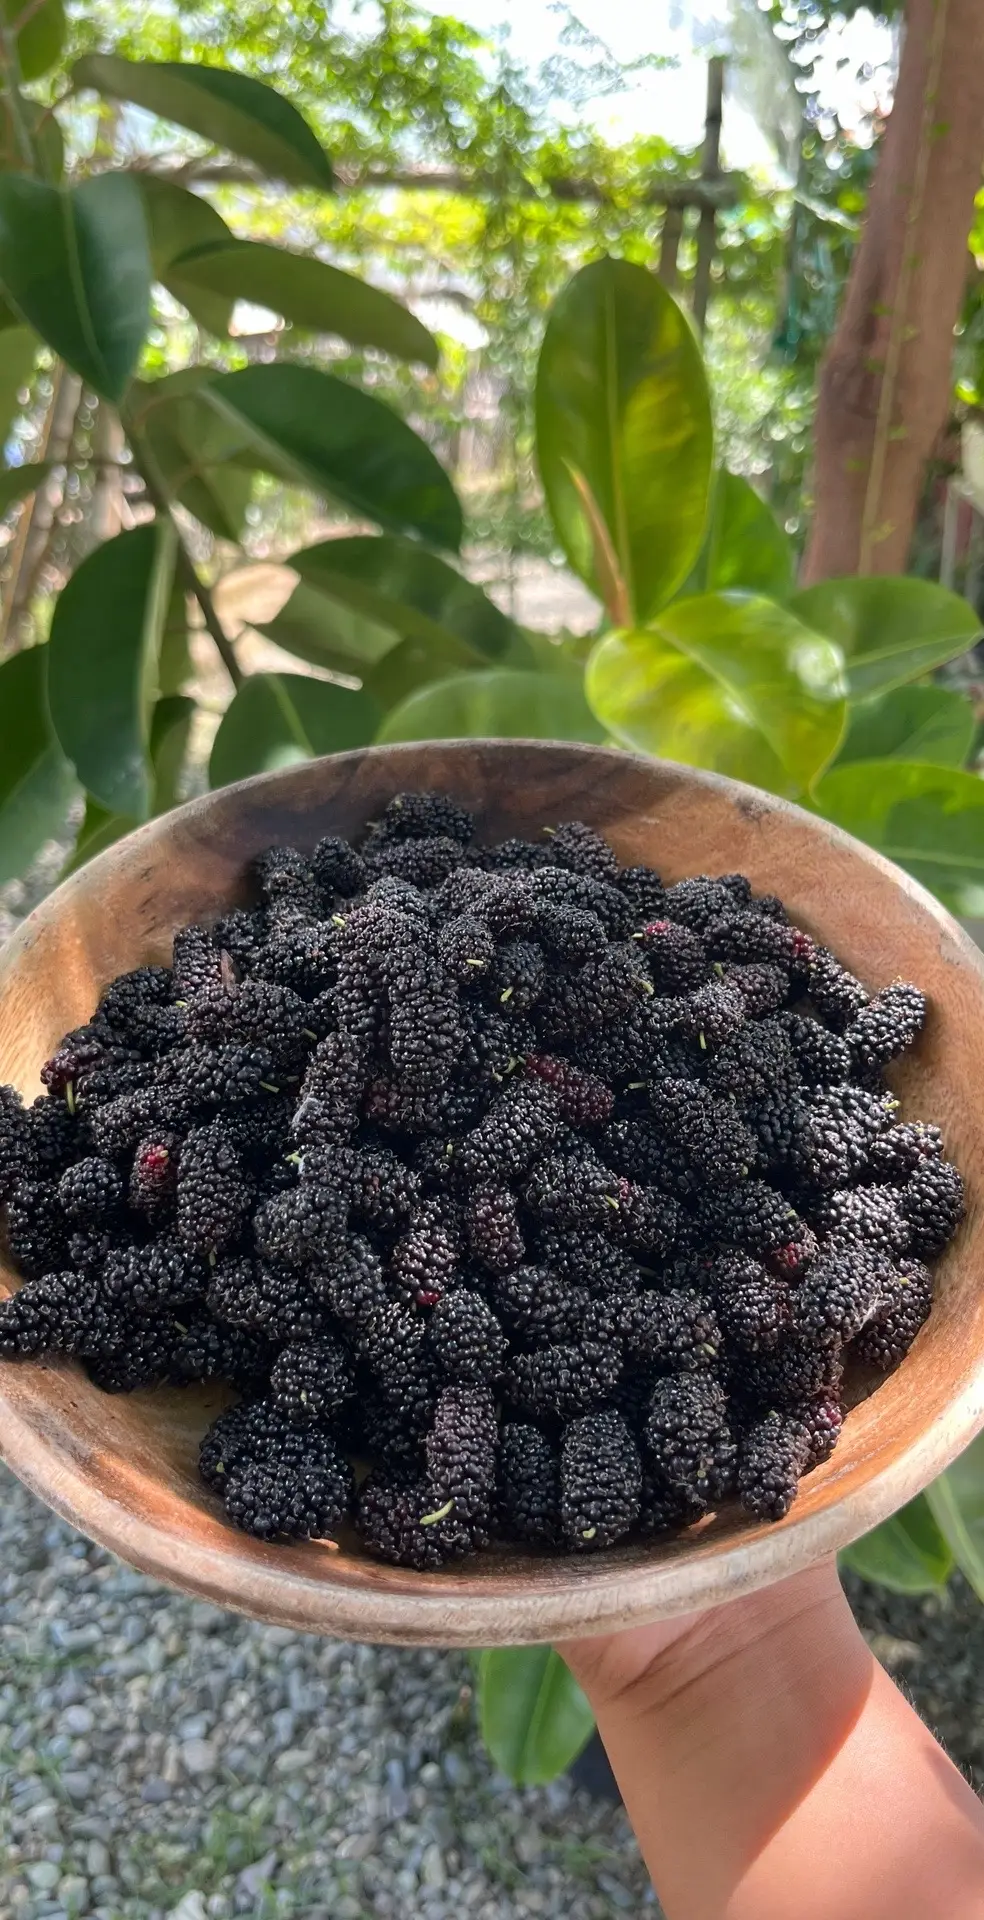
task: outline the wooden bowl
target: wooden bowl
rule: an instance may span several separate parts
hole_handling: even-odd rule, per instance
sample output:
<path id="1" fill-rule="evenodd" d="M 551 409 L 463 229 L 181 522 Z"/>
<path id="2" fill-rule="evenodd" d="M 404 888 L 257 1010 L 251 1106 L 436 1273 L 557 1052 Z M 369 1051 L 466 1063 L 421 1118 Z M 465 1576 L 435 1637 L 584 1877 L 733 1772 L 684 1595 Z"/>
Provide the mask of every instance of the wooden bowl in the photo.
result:
<path id="1" fill-rule="evenodd" d="M 61 1515 L 129 1562 L 185 1591 L 279 1625 L 371 1641 L 488 1646 L 596 1632 L 711 1605 L 789 1574 L 848 1544 L 922 1489 L 984 1425 L 984 961 L 952 919 L 908 876 L 831 826 L 754 789 L 685 768 L 585 746 L 465 741 L 372 749 L 298 766 L 221 791 L 149 824 L 84 868 L 27 919 L 0 959 L 0 1076 L 33 1096 L 40 1065 L 64 1032 L 88 1017 L 105 982 L 141 962 L 168 960 L 173 929 L 244 901 L 246 863 L 272 842 L 310 847 L 327 831 L 355 834 L 399 788 L 443 788 L 476 809 L 480 838 L 532 833 L 544 824 L 580 816 L 606 833 L 623 862 L 652 862 L 668 877 L 742 870 L 758 891 L 778 891 L 797 921 L 823 939 L 873 989 L 902 974 L 927 990 L 932 1008 L 926 1035 L 897 1078 L 905 1112 L 939 1123 L 967 1182 L 969 1214 L 938 1269 L 935 1309 L 901 1368 L 851 1409 L 833 1459 L 807 1477 L 789 1516 L 777 1525 L 758 1524 L 730 1505 L 674 1540 L 567 1559 L 501 1549 L 437 1574 L 419 1575 L 369 1560 L 351 1537 L 337 1551 L 319 1543 L 272 1547 L 235 1532 L 196 1475 L 196 1444 L 222 1398 L 203 1389 L 105 1396 L 71 1363 L 0 1365 L 0 1451 L 13 1470 Z"/>

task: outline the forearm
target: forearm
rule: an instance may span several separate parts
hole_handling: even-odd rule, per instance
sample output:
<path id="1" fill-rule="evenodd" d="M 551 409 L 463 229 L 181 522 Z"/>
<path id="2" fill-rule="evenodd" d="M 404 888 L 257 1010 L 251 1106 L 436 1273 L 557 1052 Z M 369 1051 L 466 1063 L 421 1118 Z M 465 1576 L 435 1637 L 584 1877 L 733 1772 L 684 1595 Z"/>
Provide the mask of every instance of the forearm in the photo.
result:
<path id="1" fill-rule="evenodd" d="M 636 1834 L 669 1920 L 943 1920 L 980 1920 L 984 1910 L 984 1816 L 978 1801 L 868 1652 L 832 1571 L 824 1569 L 699 1620 L 667 1648 L 656 1628 L 649 1659 L 645 1633 L 633 1634 L 630 1659 L 618 1641 L 564 1648 L 593 1705 Z"/>

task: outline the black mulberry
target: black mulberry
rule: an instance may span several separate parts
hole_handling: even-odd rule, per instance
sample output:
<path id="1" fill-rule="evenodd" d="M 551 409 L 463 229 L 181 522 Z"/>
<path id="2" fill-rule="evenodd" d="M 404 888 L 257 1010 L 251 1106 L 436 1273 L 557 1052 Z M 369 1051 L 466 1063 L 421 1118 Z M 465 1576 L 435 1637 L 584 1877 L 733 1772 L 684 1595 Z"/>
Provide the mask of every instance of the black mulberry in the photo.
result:
<path id="1" fill-rule="evenodd" d="M 598 1551 L 610 1547 L 631 1530 L 638 1516 L 642 1489 L 642 1462 L 632 1433 L 619 1413 L 611 1409 L 573 1421 L 563 1433 L 560 1467 L 560 1502 L 562 1531 L 568 1544 L 573 1551 Z"/>

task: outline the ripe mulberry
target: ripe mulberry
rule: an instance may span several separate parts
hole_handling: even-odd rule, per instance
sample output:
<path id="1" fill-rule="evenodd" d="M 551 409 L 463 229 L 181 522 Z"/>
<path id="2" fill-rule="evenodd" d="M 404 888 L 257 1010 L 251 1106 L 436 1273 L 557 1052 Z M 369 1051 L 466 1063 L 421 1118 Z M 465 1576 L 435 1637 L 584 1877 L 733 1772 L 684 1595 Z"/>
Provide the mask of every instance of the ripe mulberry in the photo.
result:
<path id="1" fill-rule="evenodd" d="M 653 1390 L 645 1425 L 645 1444 L 651 1466 L 669 1491 L 686 1494 L 699 1512 L 719 1502 L 730 1491 L 734 1476 L 736 1452 L 724 1390 L 715 1375 L 702 1372 L 660 1381 Z"/>
<path id="2" fill-rule="evenodd" d="M 630 1531 L 638 1516 L 642 1489 L 642 1464 L 636 1443 L 623 1418 L 612 1409 L 575 1420 L 564 1431 L 560 1464 L 560 1503 L 562 1532 L 572 1551 L 598 1551 L 610 1547 Z"/>
<path id="3" fill-rule="evenodd" d="M 932 1274 L 920 1260 L 904 1259 L 899 1261 L 888 1285 L 878 1313 L 862 1330 L 853 1343 L 852 1354 L 860 1361 L 881 1371 L 889 1371 L 901 1362 L 931 1310 L 933 1289 Z"/>
<path id="4" fill-rule="evenodd" d="M 498 1320 L 480 1293 L 464 1286 L 453 1289 L 438 1300 L 429 1321 L 428 1334 L 431 1351 L 438 1373 L 447 1382 L 464 1386 L 492 1386 L 501 1373 L 507 1350 L 507 1342 Z"/>
<path id="5" fill-rule="evenodd" d="M 244 1227 L 250 1206 L 251 1192 L 243 1173 L 240 1158 L 223 1124 L 217 1121 L 189 1133 L 180 1151 L 177 1181 L 177 1220 L 179 1237 L 189 1252 L 207 1254 L 216 1253 L 236 1240 Z"/>
<path id="6" fill-rule="evenodd" d="M 934 1157 L 921 1160 L 911 1174 L 899 1197 L 902 1211 L 909 1226 L 909 1245 L 911 1253 L 920 1259 L 931 1258 L 942 1250 L 954 1236 L 963 1216 L 965 1206 L 963 1181 L 959 1171 L 949 1162 Z"/>
<path id="7" fill-rule="evenodd" d="M 522 1422 L 503 1425 L 499 1437 L 496 1490 L 497 1519 L 506 1537 L 547 1548 L 559 1545 L 561 1530 L 560 1490 L 560 1459 L 557 1450 L 537 1427 Z"/>
<path id="8" fill-rule="evenodd" d="M 899 983 L 888 987 L 874 997 L 857 1015 L 848 1028 L 845 1036 L 855 1065 L 859 1069 L 880 1067 L 897 1057 L 911 1045 L 923 1027 L 926 1016 L 926 998 L 915 986 Z"/>
<path id="9" fill-rule="evenodd" d="M 805 1425 L 793 1414 L 770 1411 L 743 1433 L 740 1445 L 737 1479 L 739 1498 L 744 1509 L 755 1518 L 775 1521 L 785 1516 L 794 1500 L 800 1475 L 805 1471 L 810 1457 L 810 1434 Z"/>

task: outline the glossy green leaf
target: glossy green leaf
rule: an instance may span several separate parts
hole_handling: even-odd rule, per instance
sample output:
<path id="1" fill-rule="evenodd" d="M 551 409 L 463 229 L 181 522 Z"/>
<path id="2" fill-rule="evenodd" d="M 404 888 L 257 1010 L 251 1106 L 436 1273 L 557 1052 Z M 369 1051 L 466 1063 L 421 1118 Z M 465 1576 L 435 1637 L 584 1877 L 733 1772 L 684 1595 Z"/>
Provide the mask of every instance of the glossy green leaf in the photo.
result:
<path id="1" fill-rule="evenodd" d="M 380 719 L 380 710 L 369 694 L 305 676 L 263 672 L 247 677 L 225 713 L 214 741 L 209 768 L 210 785 L 214 788 L 263 772 L 269 772 L 300 761 L 371 743 Z"/>
<path id="2" fill-rule="evenodd" d="M 694 570 L 682 590 L 687 593 L 736 589 L 759 593 L 783 602 L 792 591 L 795 577 L 793 544 L 748 480 L 722 469 L 714 479 L 710 513 L 704 543 Z"/>
<path id="3" fill-rule="evenodd" d="M 461 674 L 423 686 L 387 713 L 377 737 L 381 743 L 446 738 L 522 738 L 565 739 L 600 742 L 605 736 L 585 701 L 581 676 L 566 671 L 544 672 L 502 669 Z"/>
<path id="4" fill-rule="evenodd" d="M 53 111 L 23 95 L 20 104 L 20 115 L 27 125 L 42 176 L 53 184 L 61 180 L 64 170 L 64 141 L 60 125 Z M 12 112 L 9 98 L 3 95 L 0 99 L 0 170 L 23 171 L 28 164 L 17 123 Z"/>
<path id="5" fill-rule="evenodd" d="M 156 521 L 122 533 L 90 553 L 66 585 L 56 603 L 50 638 L 49 696 L 52 719 L 59 740 L 87 791 L 107 809 L 142 820 L 152 810 L 153 778 L 149 752 L 152 702 L 156 687 L 158 652 L 173 579 L 174 545 L 170 524 Z"/>
<path id="6" fill-rule="evenodd" d="M 269 620 L 252 622 L 255 628 L 276 644 L 299 658 L 333 672 L 362 677 L 399 644 L 399 636 L 391 630 L 380 626 L 301 579 L 279 612 Z"/>
<path id="7" fill-rule="evenodd" d="M 980 1599 L 984 1601 L 984 1435 L 977 1438 L 964 1452 L 926 1491 L 926 1497 L 938 1526 L 952 1552 L 955 1562 Z"/>
<path id="8" fill-rule="evenodd" d="M 305 330 L 336 335 L 355 346 L 376 348 L 404 360 L 437 367 L 440 351 L 432 335 L 405 307 L 384 292 L 315 257 L 296 254 L 268 244 L 231 239 L 223 243 L 201 247 L 176 263 L 175 270 L 184 285 L 264 306 Z"/>
<path id="9" fill-rule="evenodd" d="M 192 724 L 196 710 L 195 703 L 189 699 L 168 696 L 157 700 L 151 718 L 149 750 L 152 770 L 153 792 L 151 811 L 155 816 L 168 810 L 176 804 Z M 141 822 L 130 816 L 109 810 L 87 794 L 85 810 L 73 850 L 62 872 L 63 879 L 136 828 Z"/>
<path id="10" fill-rule="evenodd" d="M 622 260 L 602 259 L 577 272 L 553 306 L 544 336 L 536 380 L 537 453 L 547 501 L 560 540 L 574 569 L 607 605 L 611 618 L 622 625 L 643 624 L 687 577 L 700 549 L 707 515 L 713 447 L 710 401 L 700 349 L 688 319 L 659 281 L 645 269 Z"/>
<path id="11" fill-rule="evenodd" d="M 956 911 L 974 911 L 978 902 L 969 897 L 984 886 L 984 781 L 962 771 L 894 760 L 880 760 L 835 767 L 818 783 L 813 796 L 820 813 L 905 868 Z"/>
<path id="12" fill-rule="evenodd" d="M 226 68 L 170 62 L 132 62 L 111 54 L 88 54 L 76 63 L 73 74 L 76 87 L 89 87 L 106 96 L 129 102 L 191 130 L 209 142 L 255 164 L 267 176 L 290 184 L 330 190 L 333 184 L 332 165 L 308 123 L 291 103 L 260 80 Z"/>
<path id="13" fill-rule="evenodd" d="M 190 384 L 183 373 L 140 385 L 134 417 L 170 495 L 220 538 L 236 542 L 240 537 L 253 487 L 253 475 L 229 457 L 239 448 L 240 435 L 207 401 L 202 384 Z"/>
<path id="14" fill-rule="evenodd" d="M 835 641 L 844 652 L 850 699 L 862 699 L 922 677 L 934 667 L 969 650 L 981 633 L 981 622 L 967 600 L 933 583 L 912 577 L 874 576 L 829 580 L 793 595 L 789 606 L 806 623 Z"/>
<path id="15" fill-rule="evenodd" d="M 302 582 L 339 606 L 350 609 L 401 639 L 414 638 L 448 657 L 448 641 L 458 644 L 461 663 L 501 660 L 522 637 L 514 623 L 496 607 L 484 591 L 438 557 L 423 550 L 418 544 L 396 537 L 359 536 L 325 541 L 290 555 L 287 563 L 301 575 Z"/>
<path id="16" fill-rule="evenodd" d="M 131 175 L 110 172 L 87 180 L 72 189 L 59 189 L 13 173 L 0 175 L 0 284 L 11 306 L 100 396 L 119 403 L 143 344 L 149 320 L 151 270 L 142 195 Z"/>
<path id="17" fill-rule="evenodd" d="M 934 685 L 901 686 L 871 700 L 857 703 L 849 710 L 847 731 L 838 754 L 837 766 L 860 760 L 888 758 L 960 768 L 968 758 L 975 733 L 973 706 L 965 695 Z"/>
<path id="18" fill-rule="evenodd" d="M 49 715 L 46 691 L 47 647 L 41 646 L 20 652 L 0 666 L 0 885 L 22 874 L 44 845 L 61 831 L 75 787 L 72 771 L 54 736 Z"/>
<path id="19" fill-rule="evenodd" d="M 150 736 L 150 755 L 153 774 L 152 813 L 156 815 L 170 810 L 178 802 L 192 726 L 197 709 L 195 701 L 188 697 L 173 695 L 160 698 L 156 701 L 151 717 Z"/>
<path id="20" fill-rule="evenodd" d="M 925 1496 L 920 1494 L 898 1512 L 845 1550 L 840 1557 L 843 1564 L 866 1579 L 894 1592 L 915 1594 L 933 1591 L 945 1585 L 954 1565 L 954 1557 L 935 1519 Z"/>
<path id="21" fill-rule="evenodd" d="M 143 195 L 154 276 L 186 308 L 201 327 L 222 337 L 228 334 L 234 303 L 233 298 L 191 281 L 187 283 L 175 263 L 182 255 L 196 248 L 232 242 L 234 237 L 219 213 L 207 200 L 173 182 L 145 172 L 135 175 Z"/>
<path id="22" fill-rule="evenodd" d="M 594 1718 L 585 1696 L 560 1656 L 549 1647 L 531 1646 L 484 1650 L 477 1664 L 477 1705 L 482 1738 L 496 1766 L 517 1786 L 544 1785 L 568 1769 L 594 1732 Z"/>
<path id="23" fill-rule="evenodd" d="M 732 593 L 694 596 L 674 602 L 646 631 L 613 633 L 597 643 L 587 666 L 585 686 L 588 702 L 603 727 L 620 742 L 652 754 L 710 768 L 790 796 L 800 795 L 836 752 L 845 719 L 840 658 L 837 648 L 771 601 L 758 596 Z"/>
<path id="24" fill-rule="evenodd" d="M 66 36 L 66 21 L 63 0 L 12 0 L 2 0 L 4 17 L 8 27 L 22 22 L 16 34 L 17 58 L 22 81 L 31 82 L 46 74 L 59 60 Z"/>
<path id="25" fill-rule="evenodd" d="M 30 385 L 40 344 L 36 335 L 29 328 L 19 326 L 0 330 L 0 448 L 7 443 L 14 420 L 24 411 L 21 396 Z"/>
<path id="26" fill-rule="evenodd" d="M 32 494 L 51 470 L 51 463 L 42 461 L 35 463 L 26 463 L 18 467 L 0 471 L 0 515 L 5 514 L 10 507 Z"/>
<path id="27" fill-rule="evenodd" d="M 441 547 L 457 549 L 462 533 L 462 512 L 452 485 L 433 453 L 403 420 L 378 399 L 316 368 L 289 363 L 257 365 L 212 379 L 202 390 L 220 413 L 243 433 L 242 461 L 271 472 L 288 481 L 330 495 L 357 513 L 395 532 L 413 532 Z"/>

